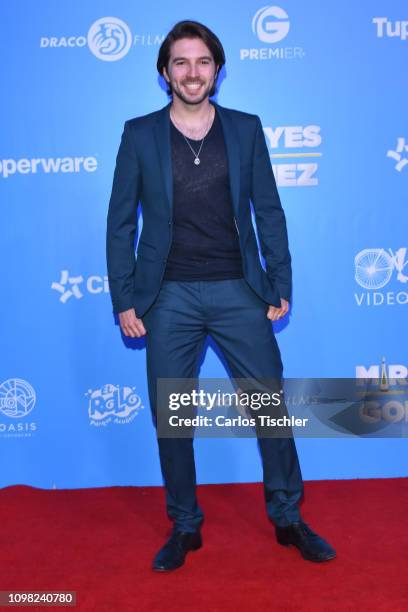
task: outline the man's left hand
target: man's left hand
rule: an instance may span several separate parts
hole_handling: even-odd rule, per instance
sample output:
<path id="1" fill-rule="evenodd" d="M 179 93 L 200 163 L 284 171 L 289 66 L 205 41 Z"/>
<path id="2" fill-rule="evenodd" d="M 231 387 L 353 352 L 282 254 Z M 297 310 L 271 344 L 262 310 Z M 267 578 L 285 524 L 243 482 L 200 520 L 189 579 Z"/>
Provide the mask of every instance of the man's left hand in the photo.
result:
<path id="1" fill-rule="evenodd" d="M 281 318 L 286 315 L 289 309 L 289 302 L 281 298 L 281 307 L 279 308 L 270 305 L 267 314 L 267 318 L 273 321 L 275 321 Z"/>

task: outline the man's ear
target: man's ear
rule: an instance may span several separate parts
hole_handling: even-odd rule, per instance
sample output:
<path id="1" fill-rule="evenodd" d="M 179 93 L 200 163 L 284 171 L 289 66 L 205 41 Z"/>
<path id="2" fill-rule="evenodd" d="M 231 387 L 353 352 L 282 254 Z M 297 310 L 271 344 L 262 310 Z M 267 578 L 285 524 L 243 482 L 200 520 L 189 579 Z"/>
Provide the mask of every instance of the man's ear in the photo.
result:
<path id="1" fill-rule="evenodd" d="M 166 68 L 167 67 L 163 67 L 163 76 L 167 83 L 171 82 L 170 81 Z"/>

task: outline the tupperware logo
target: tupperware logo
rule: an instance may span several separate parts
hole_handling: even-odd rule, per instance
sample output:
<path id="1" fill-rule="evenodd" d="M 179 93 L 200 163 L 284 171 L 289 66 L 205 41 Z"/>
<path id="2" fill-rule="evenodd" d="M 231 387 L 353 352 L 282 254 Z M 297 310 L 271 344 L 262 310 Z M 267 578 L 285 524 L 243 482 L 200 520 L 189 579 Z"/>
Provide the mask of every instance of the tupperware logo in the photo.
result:
<path id="1" fill-rule="evenodd" d="M 0 176 L 5 179 L 17 174 L 42 174 L 77 173 L 84 172 L 91 173 L 96 171 L 98 166 L 96 157 L 90 156 L 88 157 L 76 157 L 22 158 L 18 159 L 10 158 L 0 160 Z"/>

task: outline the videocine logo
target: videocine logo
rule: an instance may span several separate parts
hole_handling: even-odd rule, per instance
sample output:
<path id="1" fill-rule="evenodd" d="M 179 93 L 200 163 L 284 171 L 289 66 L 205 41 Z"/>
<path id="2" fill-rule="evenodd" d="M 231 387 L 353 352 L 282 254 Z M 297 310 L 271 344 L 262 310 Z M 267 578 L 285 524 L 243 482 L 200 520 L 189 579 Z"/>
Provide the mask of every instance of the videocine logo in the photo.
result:
<path id="1" fill-rule="evenodd" d="M 121 59 L 126 56 L 132 46 L 138 45 L 147 46 L 160 45 L 164 39 L 164 35 L 160 34 L 144 33 L 138 33 L 133 35 L 128 25 L 122 20 L 116 17 L 103 17 L 92 23 L 88 31 L 87 35 L 58 37 L 54 36 L 44 36 L 40 38 L 40 47 L 45 49 L 86 47 L 87 45 L 91 53 L 97 58 L 103 61 L 113 62 Z"/>
<path id="2" fill-rule="evenodd" d="M 372 23 L 376 25 L 376 36 L 379 38 L 398 38 L 401 40 L 408 40 L 408 21 L 392 21 L 385 17 L 376 17 L 372 19 Z"/>
<path id="3" fill-rule="evenodd" d="M 263 128 L 270 153 L 274 175 L 278 186 L 293 187 L 305 187 L 318 185 L 318 179 L 317 175 L 318 165 L 314 160 L 322 155 L 316 149 L 321 145 L 322 139 L 320 132 L 321 128 L 317 125 L 307 125 L 305 126 L 278 126 L 273 128 L 268 126 Z M 278 159 L 286 160 L 281 163 L 276 163 Z M 283 149 L 284 153 L 277 150 Z M 291 157 L 294 161 L 290 162 Z"/>
<path id="4" fill-rule="evenodd" d="M 368 306 L 391 305 L 397 304 L 402 305 L 408 303 L 408 291 L 378 291 L 385 287 L 391 281 L 393 276 L 396 276 L 396 280 L 403 284 L 408 283 L 408 276 L 403 272 L 408 265 L 407 252 L 408 248 L 398 248 L 395 253 L 390 249 L 386 250 L 382 248 L 372 248 L 364 249 L 357 254 L 354 259 L 355 271 L 355 281 L 366 291 L 359 294 L 355 293 L 355 299 L 358 306 L 364 305 Z"/>
<path id="5" fill-rule="evenodd" d="M 74 157 L 40 158 L 26 158 L 14 159 L 12 158 L 0 160 L 0 174 L 2 178 L 7 178 L 12 175 L 17 174 L 35 174 L 42 173 L 46 174 L 69 173 L 78 173 L 84 171 L 89 173 L 94 172 L 97 168 L 97 161 L 95 157 Z"/>
<path id="6" fill-rule="evenodd" d="M 270 45 L 274 45 L 285 39 L 289 32 L 290 28 L 290 24 L 289 17 L 285 10 L 278 6 L 266 6 L 259 9 L 253 16 L 251 25 L 253 34 L 257 37 L 260 42 Z M 240 60 L 248 60 L 298 59 L 304 57 L 305 53 L 302 47 L 295 46 L 273 47 L 268 47 L 259 48 L 240 48 Z"/>

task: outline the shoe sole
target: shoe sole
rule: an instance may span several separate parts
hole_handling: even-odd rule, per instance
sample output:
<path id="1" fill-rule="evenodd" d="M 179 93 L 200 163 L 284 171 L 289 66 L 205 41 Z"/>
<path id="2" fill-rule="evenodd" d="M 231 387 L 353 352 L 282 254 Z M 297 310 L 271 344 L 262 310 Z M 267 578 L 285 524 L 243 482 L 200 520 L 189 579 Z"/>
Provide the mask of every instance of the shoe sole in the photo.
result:
<path id="1" fill-rule="evenodd" d="M 178 565 L 174 566 L 171 568 L 158 568 L 152 567 L 152 571 L 160 573 L 167 573 L 175 570 L 178 569 L 184 565 L 185 561 L 185 559 L 183 562 Z M 202 543 L 200 543 L 200 544 L 189 549 L 188 550 L 186 554 L 189 552 L 193 552 L 202 548 Z"/>
<path id="2" fill-rule="evenodd" d="M 287 547 L 293 546 L 298 549 L 302 557 L 306 560 L 319 563 L 331 560 L 337 557 L 336 552 L 331 555 L 323 558 L 317 558 L 309 556 L 301 551 L 299 548 L 290 542 L 281 541 L 280 542 L 278 538 L 277 541 L 280 545 Z"/>

